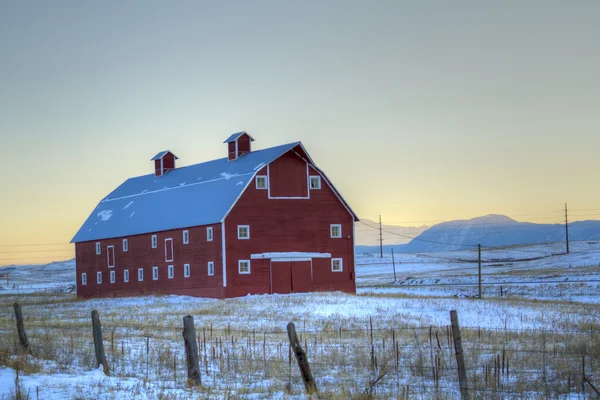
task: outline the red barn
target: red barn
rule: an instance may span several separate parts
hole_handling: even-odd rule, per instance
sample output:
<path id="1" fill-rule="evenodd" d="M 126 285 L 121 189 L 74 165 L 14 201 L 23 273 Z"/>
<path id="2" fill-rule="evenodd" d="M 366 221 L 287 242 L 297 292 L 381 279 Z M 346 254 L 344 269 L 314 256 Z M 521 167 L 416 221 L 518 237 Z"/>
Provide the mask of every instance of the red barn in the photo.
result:
<path id="1" fill-rule="evenodd" d="M 248 294 L 287 293 L 336 290 L 355 293 L 354 224 L 358 218 L 323 172 L 315 164 L 301 143 L 297 142 L 251 152 L 252 137 L 245 132 L 239 132 L 227 138 L 228 157 L 176 169 L 176 157 L 171 151 L 163 151 L 152 158 L 155 173 L 128 179 L 100 202 L 73 238 L 75 245 L 78 296 L 125 296 L 151 294 L 176 294 L 220 298 L 236 297 Z"/>

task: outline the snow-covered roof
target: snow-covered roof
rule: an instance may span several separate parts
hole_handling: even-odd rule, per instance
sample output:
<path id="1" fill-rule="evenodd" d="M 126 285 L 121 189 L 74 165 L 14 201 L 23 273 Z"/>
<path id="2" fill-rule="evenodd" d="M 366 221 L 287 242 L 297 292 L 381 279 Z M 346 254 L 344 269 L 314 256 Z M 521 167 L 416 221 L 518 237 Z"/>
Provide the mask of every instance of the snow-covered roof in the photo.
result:
<path id="1" fill-rule="evenodd" d="M 173 155 L 175 159 L 178 159 L 178 157 L 169 150 L 164 150 L 166 151 L 162 151 L 155 155 L 151 160 L 152 161 L 158 160 L 165 156 L 168 153 L 174 154 Z"/>
<path id="2" fill-rule="evenodd" d="M 255 141 L 254 140 L 247 132 L 243 131 L 242 132 L 238 132 L 233 134 L 229 137 L 222 143 L 226 143 L 233 142 L 236 140 L 241 136 L 244 134 L 245 134 L 249 137 L 251 141 Z"/>
<path id="3" fill-rule="evenodd" d="M 221 222 L 256 173 L 264 166 L 300 144 L 299 142 L 287 144 L 248 153 L 243 157 L 231 162 L 224 158 L 171 170 L 168 174 L 156 177 L 154 173 L 128 179 L 100 202 L 71 241 L 80 242 L 133 235 L 217 223 Z"/>

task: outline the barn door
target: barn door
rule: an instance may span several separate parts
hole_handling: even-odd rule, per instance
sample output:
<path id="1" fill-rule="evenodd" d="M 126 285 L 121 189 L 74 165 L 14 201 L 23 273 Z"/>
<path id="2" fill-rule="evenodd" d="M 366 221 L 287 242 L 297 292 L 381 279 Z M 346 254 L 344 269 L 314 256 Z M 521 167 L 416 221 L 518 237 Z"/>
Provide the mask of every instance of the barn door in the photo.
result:
<path id="1" fill-rule="evenodd" d="M 305 292 L 309 292 L 311 289 L 312 278 L 311 267 L 311 261 L 271 261 L 271 270 L 272 288 L 271 293 L 277 293 L 281 294 Z"/>
<path id="2" fill-rule="evenodd" d="M 115 267 L 115 259 L 114 246 L 108 246 L 107 249 L 107 260 L 108 268 L 112 268 Z"/>
<path id="3" fill-rule="evenodd" d="M 309 292 L 311 288 L 312 279 L 311 272 L 311 261 L 296 261 L 292 263 L 292 293 Z"/>
<path id="4" fill-rule="evenodd" d="M 292 262 L 279 262 L 271 261 L 271 293 L 287 294 L 292 292 Z"/>
<path id="5" fill-rule="evenodd" d="M 165 261 L 168 262 L 172 262 L 173 260 L 173 242 L 172 238 L 169 238 L 165 239 Z"/>

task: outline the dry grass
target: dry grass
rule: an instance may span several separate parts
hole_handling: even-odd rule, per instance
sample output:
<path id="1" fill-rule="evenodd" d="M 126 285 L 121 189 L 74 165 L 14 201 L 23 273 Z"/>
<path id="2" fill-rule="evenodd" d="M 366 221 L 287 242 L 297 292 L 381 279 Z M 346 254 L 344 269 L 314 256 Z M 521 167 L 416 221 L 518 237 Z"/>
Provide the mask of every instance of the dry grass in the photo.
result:
<path id="1" fill-rule="evenodd" d="M 240 316 L 243 300 L 206 302 L 194 307 L 178 309 L 175 317 L 169 308 L 151 309 L 139 306 L 101 310 L 105 348 L 112 375 L 162 384 L 155 392 L 156 398 L 167 399 L 187 398 L 173 388 L 187 388 L 180 318 L 189 313 L 196 316 L 203 384 L 201 392 L 184 392 L 188 397 L 193 393 L 200 398 L 224 398 L 271 397 L 277 393 L 292 397 L 302 395 L 303 389 L 295 362 L 290 356 L 287 338 L 280 321 L 269 329 L 245 329 L 221 322 L 224 316 Z M 300 339 L 306 349 L 322 399 L 431 398 L 456 398 L 458 393 L 457 374 L 451 330 L 446 327 L 415 327 L 394 315 L 377 319 L 372 330 L 368 320 L 355 318 L 312 320 L 308 317 L 296 323 Z M 553 331 L 462 328 L 469 383 L 477 398 L 514 397 L 540 398 L 581 392 L 582 356 L 586 357 L 586 370 L 592 380 L 600 380 L 600 346 L 600 325 L 576 320 L 556 321 Z M 80 313 L 69 298 L 52 295 L 45 304 L 42 296 L 36 296 L 24 310 L 25 322 L 32 348 L 32 356 L 20 356 L 14 323 L 6 313 L 0 314 L 0 364 L 20 370 L 23 374 L 69 372 L 95 369 L 95 362 L 89 313 Z M 541 312 L 539 318 L 552 318 L 552 308 L 561 307 L 565 312 L 584 313 L 597 320 L 600 310 L 598 306 L 555 302 L 551 303 L 533 302 L 529 304 L 549 311 Z M 280 305 L 283 309 L 300 305 L 307 300 L 301 297 L 283 296 Z M 129 393 L 144 393 L 148 388 L 133 386 Z M 375 298 L 397 297 L 409 299 L 406 295 L 380 294 Z M 137 319 L 125 319 L 126 314 L 142 316 Z M 36 310 L 32 304 L 45 305 L 43 310 Z M 89 389 L 78 394 L 85 399 Z M 266 318 L 276 320 L 279 316 L 274 315 Z"/>

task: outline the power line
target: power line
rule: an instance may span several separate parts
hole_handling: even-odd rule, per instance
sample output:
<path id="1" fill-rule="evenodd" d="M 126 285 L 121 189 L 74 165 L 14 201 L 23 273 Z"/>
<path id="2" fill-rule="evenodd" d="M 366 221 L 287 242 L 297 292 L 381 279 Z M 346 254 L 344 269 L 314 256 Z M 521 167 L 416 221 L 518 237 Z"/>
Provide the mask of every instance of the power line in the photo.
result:
<path id="1" fill-rule="evenodd" d="M 68 252 L 72 253 L 74 250 L 70 249 L 68 250 L 36 250 L 16 251 L 0 251 L 0 254 L 20 254 L 39 253 L 58 253 L 56 252 L 64 253 Z"/>
<path id="2" fill-rule="evenodd" d="M 47 243 L 45 244 L 13 244 L 5 245 L 7 244 L 0 245 L 0 247 L 26 247 L 45 246 L 71 246 L 74 244 L 70 243 Z"/>
<path id="3" fill-rule="evenodd" d="M 435 241 L 428 240 L 401 234 L 385 230 L 382 229 L 382 231 L 393 235 L 407 238 L 415 240 L 420 241 L 431 243 L 447 245 L 463 247 L 477 247 L 477 245 L 466 244 L 464 245 L 459 245 L 454 243 L 450 243 Z M 374 229 L 380 229 L 376 227 L 374 227 L 361 221 L 358 221 L 361 223 Z"/>

